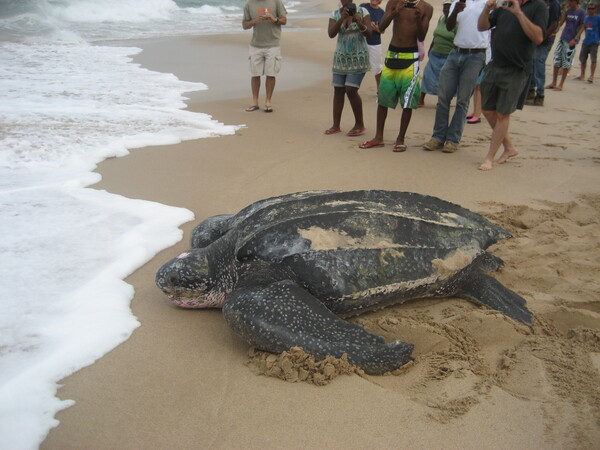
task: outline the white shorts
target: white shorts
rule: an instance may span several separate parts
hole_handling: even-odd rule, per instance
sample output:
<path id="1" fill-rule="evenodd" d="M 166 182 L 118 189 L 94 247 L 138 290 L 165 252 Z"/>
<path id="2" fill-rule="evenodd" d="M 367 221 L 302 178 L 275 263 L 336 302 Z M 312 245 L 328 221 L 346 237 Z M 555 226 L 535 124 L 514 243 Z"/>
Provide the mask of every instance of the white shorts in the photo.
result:
<path id="1" fill-rule="evenodd" d="M 269 76 L 276 76 L 279 72 L 281 68 L 281 60 L 280 47 L 273 47 L 261 48 L 250 46 L 249 53 L 249 63 L 250 71 L 252 76 L 260 76 L 264 75 Z"/>
<path id="2" fill-rule="evenodd" d="M 382 53 L 382 49 L 381 45 L 368 45 L 369 57 L 371 69 L 374 75 L 376 75 L 382 72 L 382 66 L 383 68 L 382 60 L 383 62 Z"/>

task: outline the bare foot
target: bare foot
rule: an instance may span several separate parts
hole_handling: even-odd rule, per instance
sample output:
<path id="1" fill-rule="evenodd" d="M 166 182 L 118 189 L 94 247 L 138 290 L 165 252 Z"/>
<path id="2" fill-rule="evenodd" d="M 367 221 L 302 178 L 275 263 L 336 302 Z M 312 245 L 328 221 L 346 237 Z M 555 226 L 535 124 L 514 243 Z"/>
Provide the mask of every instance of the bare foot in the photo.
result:
<path id="1" fill-rule="evenodd" d="M 484 171 L 488 171 L 492 170 L 493 162 L 486 159 L 479 167 L 478 169 Z"/>
<path id="2" fill-rule="evenodd" d="M 579 80 L 579 81 L 583 80 L 583 77 L 582 76 L 578 76 L 573 78 L 575 80 Z"/>
<path id="3" fill-rule="evenodd" d="M 556 86 L 554 84 L 550 84 L 546 86 L 545 85 L 545 89 L 554 89 Z"/>
<path id="4" fill-rule="evenodd" d="M 553 87 L 552 89 L 556 91 L 561 91 L 563 90 L 562 86 L 557 86 L 559 87 Z"/>
<path id="5" fill-rule="evenodd" d="M 510 158 L 517 156 L 520 153 L 515 149 L 514 148 L 509 150 L 504 150 L 504 151 L 497 161 L 498 164 L 503 164 Z"/>

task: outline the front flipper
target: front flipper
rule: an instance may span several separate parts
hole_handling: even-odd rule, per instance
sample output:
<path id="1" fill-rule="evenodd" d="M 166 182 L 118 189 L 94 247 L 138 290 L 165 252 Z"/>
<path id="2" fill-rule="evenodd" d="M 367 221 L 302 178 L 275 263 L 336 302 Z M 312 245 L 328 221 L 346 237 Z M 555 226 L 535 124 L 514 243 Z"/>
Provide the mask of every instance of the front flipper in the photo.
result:
<path id="1" fill-rule="evenodd" d="M 381 374 L 395 369 L 412 360 L 410 356 L 414 345 L 398 341 L 387 345 L 382 337 L 366 332 L 361 325 L 349 323 L 339 318 L 308 292 L 290 280 L 285 280 L 262 286 L 246 287 L 230 292 L 223 308 L 225 319 L 236 332 L 253 346 L 269 352 L 280 353 L 296 346 L 302 347 L 306 352 L 320 358 L 329 355 L 340 358 L 344 352 L 348 355 L 348 360 L 370 374 Z"/>
<path id="2" fill-rule="evenodd" d="M 530 326 L 533 315 L 525 305 L 527 301 L 519 295 L 504 286 L 494 278 L 476 269 L 463 283 L 462 282 L 457 295 L 480 305 L 484 305 L 492 309 L 499 311 L 515 320 Z"/>

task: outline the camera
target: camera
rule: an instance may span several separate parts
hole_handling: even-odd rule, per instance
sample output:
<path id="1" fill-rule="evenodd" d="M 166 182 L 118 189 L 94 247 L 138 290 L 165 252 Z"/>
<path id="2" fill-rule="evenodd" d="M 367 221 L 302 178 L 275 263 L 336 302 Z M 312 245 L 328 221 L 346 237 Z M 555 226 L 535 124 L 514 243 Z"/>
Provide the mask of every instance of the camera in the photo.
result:
<path id="1" fill-rule="evenodd" d="M 357 5 L 352 2 L 351 2 L 347 4 L 346 7 L 350 16 L 354 16 L 356 14 L 357 10 Z"/>
<path id="2" fill-rule="evenodd" d="M 405 8 L 415 8 L 415 7 L 417 3 L 417 1 L 410 1 L 405 3 Z"/>
<path id="3" fill-rule="evenodd" d="M 498 7 L 498 8 L 507 6 L 509 7 L 513 5 L 512 1 L 502 0 L 497 0 L 496 3 L 496 7 Z"/>

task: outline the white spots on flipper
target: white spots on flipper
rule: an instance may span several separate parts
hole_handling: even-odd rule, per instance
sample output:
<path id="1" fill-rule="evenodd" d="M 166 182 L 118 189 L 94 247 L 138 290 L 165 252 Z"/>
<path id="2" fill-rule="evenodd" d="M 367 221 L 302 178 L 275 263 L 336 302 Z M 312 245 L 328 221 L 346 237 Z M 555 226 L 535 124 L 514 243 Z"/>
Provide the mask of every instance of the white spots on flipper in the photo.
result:
<path id="1" fill-rule="evenodd" d="M 189 256 L 191 254 L 188 252 L 184 252 L 182 253 L 176 257 L 178 258 L 176 259 L 183 259 Z"/>

